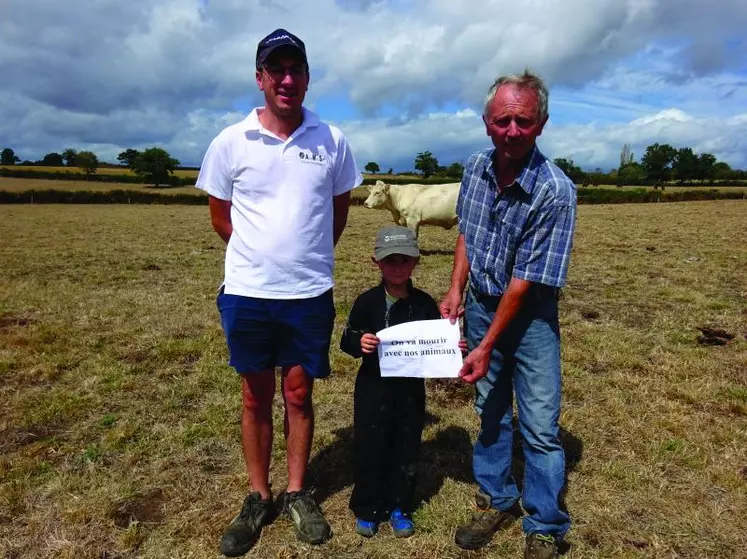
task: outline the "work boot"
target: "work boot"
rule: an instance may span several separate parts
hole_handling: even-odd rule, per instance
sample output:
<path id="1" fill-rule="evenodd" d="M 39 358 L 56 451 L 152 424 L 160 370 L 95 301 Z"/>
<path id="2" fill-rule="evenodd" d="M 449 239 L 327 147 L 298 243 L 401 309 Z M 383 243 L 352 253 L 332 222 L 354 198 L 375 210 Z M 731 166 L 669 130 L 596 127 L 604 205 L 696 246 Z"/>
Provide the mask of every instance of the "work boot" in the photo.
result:
<path id="1" fill-rule="evenodd" d="M 262 527 L 271 522 L 274 515 L 274 508 L 271 499 L 262 499 L 260 493 L 252 492 L 246 497 L 239 515 L 234 518 L 222 536 L 220 543 L 220 552 L 227 557 L 236 557 L 246 554 L 255 544 L 259 538 Z"/>
<path id="2" fill-rule="evenodd" d="M 455 543 L 461 548 L 469 550 L 479 549 L 489 543 L 495 533 L 500 529 L 507 527 L 522 515 L 518 503 L 506 511 L 500 511 L 491 507 L 490 497 L 479 490 L 476 495 L 476 502 L 477 508 L 470 521 L 458 527 L 455 536 Z"/>
<path id="3" fill-rule="evenodd" d="M 524 555 L 524 559 L 558 559 L 558 550 L 556 540 L 552 535 L 533 533 L 527 535 Z"/>
<path id="4" fill-rule="evenodd" d="M 303 489 L 300 491 L 283 494 L 283 510 L 290 518 L 293 523 L 297 538 L 301 541 L 312 544 L 320 544 L 327 540 L 331 537 L 331 529 L 324 517 L 319 507 L 307 490 Z"/>

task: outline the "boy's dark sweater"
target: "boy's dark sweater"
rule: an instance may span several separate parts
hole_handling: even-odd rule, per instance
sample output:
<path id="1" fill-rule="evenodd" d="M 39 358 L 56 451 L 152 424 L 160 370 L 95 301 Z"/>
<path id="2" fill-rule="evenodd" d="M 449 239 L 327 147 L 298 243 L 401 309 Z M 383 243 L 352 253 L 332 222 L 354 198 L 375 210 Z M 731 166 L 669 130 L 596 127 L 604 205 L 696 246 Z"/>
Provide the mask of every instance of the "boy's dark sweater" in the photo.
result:
<path id="1" fill-rule="evenodd" d="M 340 345 L 341 350 L 356 358 L 362 357 L 362 363 L 358 374 L 368 374 L 380 377 L 378 352 L 363 354 L 360 343 L 361 338 L 364 333 L 370 333 L 374 334 L 385 327 L 412 321 L 435 319 L 441 318 L 438 307 L 434 299 L 427 293 L 414 287 L 408 280 L 408 296 L 397 300 L 392 305 L 389 311 L 389 321 L 386 325 L 386 315 L 387 311 L 385 286 L 383 280 L 379 285 L 359 295 L 351 310 L 348 322 L 343 332 Z"/>

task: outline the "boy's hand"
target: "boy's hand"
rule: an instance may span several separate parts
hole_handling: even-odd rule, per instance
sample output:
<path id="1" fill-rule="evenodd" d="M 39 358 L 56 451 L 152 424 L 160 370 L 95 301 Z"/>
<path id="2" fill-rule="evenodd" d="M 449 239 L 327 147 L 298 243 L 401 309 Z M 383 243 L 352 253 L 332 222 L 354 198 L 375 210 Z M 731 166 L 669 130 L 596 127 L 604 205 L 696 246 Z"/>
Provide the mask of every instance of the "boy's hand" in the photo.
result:
<path id="1" fill-rule="evenodd" d="M 458 345 L 458 346 L 462 354 L 462 357 L 466 357 L 468 353 L 468 347 L 466 339 L 460 339 Z"/>
<path id="2" fill-rule="evenodd" d="M 378 337 L 373 334 L 369 333 L 364 333 L 361 338 L 361 349 L 364 354 L 368 354 L 373 353 L 376 349 L 380 341 Z"/>

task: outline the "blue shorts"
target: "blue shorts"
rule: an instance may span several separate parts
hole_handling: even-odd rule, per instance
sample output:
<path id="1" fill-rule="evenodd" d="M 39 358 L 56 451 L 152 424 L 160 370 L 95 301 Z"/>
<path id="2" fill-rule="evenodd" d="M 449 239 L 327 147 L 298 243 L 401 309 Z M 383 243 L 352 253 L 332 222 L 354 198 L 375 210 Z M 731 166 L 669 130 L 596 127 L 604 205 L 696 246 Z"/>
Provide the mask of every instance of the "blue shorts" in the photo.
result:
<path id="1" fill-rule="evenodd" d="M 329 351 L 335 315 L 332 290 L 314 298 L 285 300 L 256 298 L 226 294 L 221 290 L 216 300 L 229 351 L 229 364 L 241 374 L 258 372 L 277 367 L 287 367 L 301 365 L 308 376 L 315 378 L 324 378 L 330 374 Z"/>

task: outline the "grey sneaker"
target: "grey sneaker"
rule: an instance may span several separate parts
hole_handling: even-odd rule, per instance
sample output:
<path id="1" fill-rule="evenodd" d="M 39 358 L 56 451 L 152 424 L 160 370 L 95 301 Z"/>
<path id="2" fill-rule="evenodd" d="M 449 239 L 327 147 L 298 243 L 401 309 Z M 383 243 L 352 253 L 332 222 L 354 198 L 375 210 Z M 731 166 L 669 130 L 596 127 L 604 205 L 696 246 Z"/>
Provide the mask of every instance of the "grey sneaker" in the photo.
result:
<path id="1" fill-rule="evenodd" d="M 558 550 L 555 538 L 551 535 L 533 533 L 528 535 L 527 534 L 524 555 L 524 559 L 558 559 Z"/>
<path id="2" fill-rule="evenodd" d="M 234 518 L 222 536 L 220 543 L 220 552 L 227 557 L 236 557 L 246 554 L 255 544 L 259 538 L 262 527 L 271 522 L 274 516 L 274 510 L 272 499 L 262 499 L 258 492 L 252 492 L 246 497 L 239 515 Z"/>
<path id="3" fill-rule="evenodd" d="M 283 494 L 283 510 L 290 518 L 293 523 L 297 538 L 301 541 L 312 544 L 321 544 L 332 536 L 331 529 L 320 509 L 308 490 L 303 489 L 300 491 Z"/>
<path id="4" fill-rule="evenodd" d="M 500 511 L 490 507 L 490 497 L 479 491 L 476 496 L 477 511 L 473 515 L 470 521 L 458 527 L 455 536 L 455 543 L 461 548 L 469 550 L 479 549 L 489 543 L 495 533 L 500 529 L 507 527 L 522 515 L 518 504 L 507 511 Z"/>

